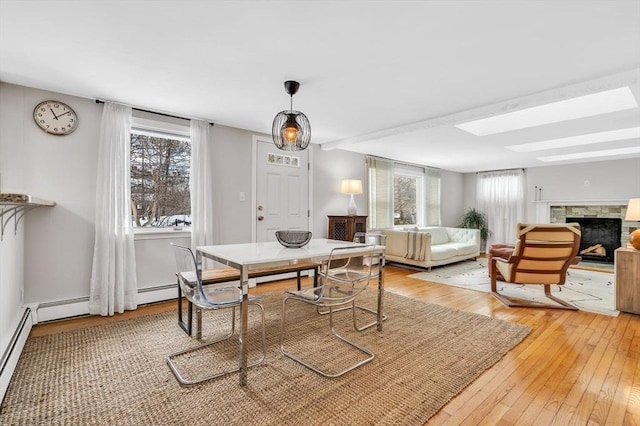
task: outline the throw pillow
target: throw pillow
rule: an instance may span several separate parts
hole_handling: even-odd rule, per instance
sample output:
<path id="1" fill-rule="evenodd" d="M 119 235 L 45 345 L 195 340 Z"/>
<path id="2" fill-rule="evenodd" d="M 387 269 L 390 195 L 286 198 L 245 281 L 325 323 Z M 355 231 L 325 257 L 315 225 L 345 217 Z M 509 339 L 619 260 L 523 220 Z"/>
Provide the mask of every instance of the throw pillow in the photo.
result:
<path id="1" fill-rule="evenodd" d="M 420 261 L 425 261 L 426 251 L 427 247 L 429 238 L 429 234 L 425 232 L 420 232 L 408 231 L 407 248 L 407 253 L 404 258 Z"/>

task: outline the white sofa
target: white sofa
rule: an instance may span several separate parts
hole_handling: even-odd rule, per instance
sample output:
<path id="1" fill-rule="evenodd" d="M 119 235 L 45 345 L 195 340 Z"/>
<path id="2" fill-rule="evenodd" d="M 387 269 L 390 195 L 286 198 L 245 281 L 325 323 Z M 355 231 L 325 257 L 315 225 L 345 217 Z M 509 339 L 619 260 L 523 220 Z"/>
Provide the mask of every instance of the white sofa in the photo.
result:
<path id="1" fill-rule="evenodd" d="M 430 269 L 433 266 L 448 264 L 472 258 L 475 260 L 480 254 L 480 231 L 476 229 L 455 228 L 447 227 L 427 227 L 407 230 L 387 229 L 382 231 L 386 236 L 386 246 L 385 257 L 387 261 L 396 262 Z"/>

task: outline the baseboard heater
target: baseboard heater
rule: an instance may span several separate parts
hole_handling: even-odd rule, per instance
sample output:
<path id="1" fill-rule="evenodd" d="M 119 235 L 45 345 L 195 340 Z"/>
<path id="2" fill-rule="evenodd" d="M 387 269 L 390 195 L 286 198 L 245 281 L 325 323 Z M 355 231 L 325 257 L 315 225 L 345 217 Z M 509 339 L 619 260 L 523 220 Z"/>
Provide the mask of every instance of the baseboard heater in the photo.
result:
<path id="1" fill-rule="evenodd" d="M 27 307 L 24 311 L 16 329 L 3 353 L 0 363 L 0 401 L 3 399 L 25 344 L 28 336 L 33 325 L 32 313 L 31 308 Z"/>
<path id="2" fill-rule="evenodd" d="M 85 315 L 89 314 L 89 296 L 84 297 L 40 303 L 34 318 L 37 323 Z M 163 284 L 152 287 L 141 288 L 137 290 L 138 295 L 137 300 L 138 305 L 142 305 L 176 298 L 178 297 L 176 283 Z"/>

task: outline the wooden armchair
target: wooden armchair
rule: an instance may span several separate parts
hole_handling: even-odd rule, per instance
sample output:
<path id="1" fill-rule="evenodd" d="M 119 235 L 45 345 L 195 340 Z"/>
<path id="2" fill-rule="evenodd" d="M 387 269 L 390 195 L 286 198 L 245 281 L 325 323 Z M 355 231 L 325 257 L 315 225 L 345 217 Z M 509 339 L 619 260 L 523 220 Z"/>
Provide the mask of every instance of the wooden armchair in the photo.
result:
<path id="1" fill-rule="evenodd" d="M 490 264 L 491 272 L 491 292 L 496 298 L 509 307 L 534 307 L 555 308 L 577 310 L 574 306 L 552 295 L 550 291 L 550 284 L 563 285 L 565 281 L 567 270 L 576 257 L 579 248 L 581 235 L 580 225 L 576 223 L 564 224 L 518 224 L 518 241 L 510 258 L 504 259 L 497 257 L 492 257 Z M 497 291 L 497 281 L 501 274 L 508 283 L 543 285 L 545 296 L 560 305 L 544 304 L 508 298 Z"/>

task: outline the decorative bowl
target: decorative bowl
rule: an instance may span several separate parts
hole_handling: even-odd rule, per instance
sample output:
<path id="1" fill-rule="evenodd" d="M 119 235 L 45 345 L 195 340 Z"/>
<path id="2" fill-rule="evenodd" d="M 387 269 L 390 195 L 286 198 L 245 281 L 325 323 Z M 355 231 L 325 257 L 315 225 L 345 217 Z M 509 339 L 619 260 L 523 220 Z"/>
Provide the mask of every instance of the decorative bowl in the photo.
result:
<path id="1" fill-rule="evenodd" d="M 291 248 L 299 248 L 305 246 L 310 240 L 313 233 L 309 231 L 295 230 L 281 230 L 275 232 L 276 237 L 279 243 L 286 247 Z"/>

